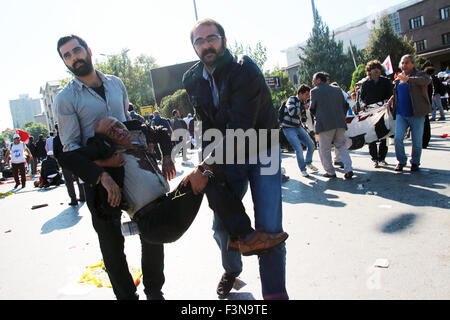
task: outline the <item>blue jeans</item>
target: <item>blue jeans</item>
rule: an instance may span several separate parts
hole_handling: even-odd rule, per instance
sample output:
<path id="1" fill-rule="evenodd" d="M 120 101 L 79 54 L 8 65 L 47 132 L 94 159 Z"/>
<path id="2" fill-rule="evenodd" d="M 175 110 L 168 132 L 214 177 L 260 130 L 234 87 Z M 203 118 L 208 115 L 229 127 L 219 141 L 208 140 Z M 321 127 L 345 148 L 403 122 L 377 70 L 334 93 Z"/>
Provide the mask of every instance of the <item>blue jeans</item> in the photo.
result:
<path id="1" fill-rule="evenodd" d="M 300 127 L 296 128 L 283 128 L 283 132 L 286 138 L 294 149 L 296 153 L 297 162 L 299 167 L 302 172 L 306 170 L 306 165 L 311 164 L 312 162 L 313 153 L 315 149 L 314 143 L 309 135 L 304 128 Z M 304 159 L 303 155 L 303 151 L 302 144 L 307 148 L 306 159 Z"/>
<path id="2" fill-rule="evenodd" d="M 412 148 L 411 158 L 410 162 L 413 164 L 420 165 L 420 161 L 422 150 L 422 146 L 424 126 L 425 117 L 416 117 L 412 116 L 408 117 L 397 114 L 396 116 L 395 129 L 395 136 L 394 140 L 396 157 L 400 165 L 401 164 L 406 165 L 407 157 L 405 153 L 404 140 L 405 135 L 408 128 L 411 128 Z"/>
<path id="3" fill-rule="evenodd" d="M 258 164 L 235 164 L 227 165 L 225 172 L 226 178 L 241 200 L 247 192 L 249 183 L 251 190 L 255 216 L 255 229 L 261 229 L 269 233 L 278 233 L 283 231 L 282 224 L 281 179 L 280 164 L 275 175 L 261 175 L 260 171 L 262 167 L 269 167 L 271 164 L 265 165 L 261 164 L 258 159 Z M 262 287 L 262 294 L 264 299 L 288 299 L 285 283 L 286 273 L 286 251 L 285 242 L 271 249 L 266 253 L 259 256 L 259 268 Z M 214 237 L 221 251 L 222 257 L 222 264 L 226 273 L 237 276 L 242 272 L 242 262 L 240 252 L 231 250 L 227 251 L 228 234 L 225 229 L 219 218 L 214 214 L 213 228 L 214 232 Z M 281 163 L 280 152 L 278 155 L 279 164 Z"/>
<path id="4" fill-rule="evenodd" d="M 432 119 L 435 120 L 436 116 L 437 109 L 439 109 L 441 119 L 445 119 L 445 113 L 443 109 L 441 98 L 441 96 L 440 94 L 436 94 L 432 99 Z"/>

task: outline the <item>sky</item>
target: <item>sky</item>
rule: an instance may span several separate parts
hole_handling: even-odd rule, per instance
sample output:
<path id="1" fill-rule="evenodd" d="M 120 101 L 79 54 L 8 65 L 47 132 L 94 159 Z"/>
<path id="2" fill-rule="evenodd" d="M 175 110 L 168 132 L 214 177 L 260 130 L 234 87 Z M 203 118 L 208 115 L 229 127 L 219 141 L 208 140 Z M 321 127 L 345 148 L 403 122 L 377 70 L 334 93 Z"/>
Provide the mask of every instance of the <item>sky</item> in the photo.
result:
<path id="1" fill-rule="evenodd" d="M 0 58 L 0 130 L 13 127 L 8 100 L 17 99 L 20 94 L 27 94 L 33 98 L 41 98 L 40 89 L 48 81 L 63 79 L 70 76 L 56 49 L 56 43 L 61 36 L 73 33 L 85 39 L 93 54 L 93 61 L 101 61 L 106 59 L 104 55 L 120 53 L 123 48 L 129 49 L 128 54 L 132 59 L 141 54 L 152 55 L 159 66 L 163 66 L 190 61 L 197 59 L 190 42 L 189 33 L 195 22 L 194 0 L 83 0 L 71 1 L 49 0 L 15 0 L 2 2 L 0 6 L 0 39 L 1 43 Z M 254 47 L 259 40 L 267 49 L 267 61 L 263 69 L 272 69 L 276 66 L 285 67 L 287 63 L 283 50 L 307 40 L 313 25 L 311 0 L 196 0 L 198 19 L 212 18 L 216 20 L 224 27 L 229 46 L 236 42 Z M 401 3 L 406 0 L 379 0 L 375 1 L 347 0 L 316 0 L 315 4 L 323 20 L 332 30 L 387 8 Z"/>

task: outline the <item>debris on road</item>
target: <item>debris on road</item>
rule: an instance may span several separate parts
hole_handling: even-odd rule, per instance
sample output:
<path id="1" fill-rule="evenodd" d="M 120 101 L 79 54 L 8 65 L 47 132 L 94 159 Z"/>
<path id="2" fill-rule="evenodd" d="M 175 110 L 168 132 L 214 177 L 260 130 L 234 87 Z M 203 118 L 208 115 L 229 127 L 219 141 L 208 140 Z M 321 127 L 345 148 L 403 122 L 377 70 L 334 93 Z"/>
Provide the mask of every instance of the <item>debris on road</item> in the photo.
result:
<path id="1" fill-rule="evenodd" d="M 47 204 L 43 204 L 39 205 L 35 205 L 30 208 L 33 210 L 39 208 L 45 207 L 49 205 Z"/>
<path id="2" fill-rule="evenodd" d="M 374 267 L 384 268 L 388 268 L 389 267 L 389 263 L 388 259 L 380 258 L 381 259 L 377 259 L 374 264 Z"/>

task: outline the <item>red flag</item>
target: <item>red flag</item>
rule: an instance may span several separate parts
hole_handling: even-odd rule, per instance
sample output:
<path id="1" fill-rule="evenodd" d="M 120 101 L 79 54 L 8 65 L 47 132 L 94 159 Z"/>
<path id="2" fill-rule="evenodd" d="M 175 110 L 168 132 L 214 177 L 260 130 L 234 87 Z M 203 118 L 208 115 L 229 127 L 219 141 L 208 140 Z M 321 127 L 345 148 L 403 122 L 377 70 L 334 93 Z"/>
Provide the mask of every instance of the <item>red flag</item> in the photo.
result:
<path id="1" fill-rule="evenodd" d="M 16 129 L 16 133 L 19 134 L 20 138 L 20 140 L 24 142 L 26 144 L 27 144 L 29 139 L 30 135 L 28 132 L 18 129 Z"/>

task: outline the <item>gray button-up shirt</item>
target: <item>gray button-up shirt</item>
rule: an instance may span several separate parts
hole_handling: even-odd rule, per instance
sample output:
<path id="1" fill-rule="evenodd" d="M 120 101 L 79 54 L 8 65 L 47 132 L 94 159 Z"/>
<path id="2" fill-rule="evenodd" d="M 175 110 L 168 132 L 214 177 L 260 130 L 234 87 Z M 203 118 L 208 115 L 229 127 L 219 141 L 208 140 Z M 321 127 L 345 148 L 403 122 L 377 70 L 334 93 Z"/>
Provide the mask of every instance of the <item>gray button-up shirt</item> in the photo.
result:
<path id="1" fill-rule="evenodd" d="M 108 116 L 113 116 L 122 122 L 130 119 L 128 111 L 129 102 L 125 86 L 121 80 L 117 77 L 112 75 L 105 75 L 98 71 L 96 71 L 103 83 L 105 90 L 106 101 L 93 90 L 75 78 L 57 95 L 54 106 L 59 129 L 60 138 L 65 152 L 74 150 L 86 145 L 87 140 L 94 135 L 94 127 L 97 121 Z"/>

